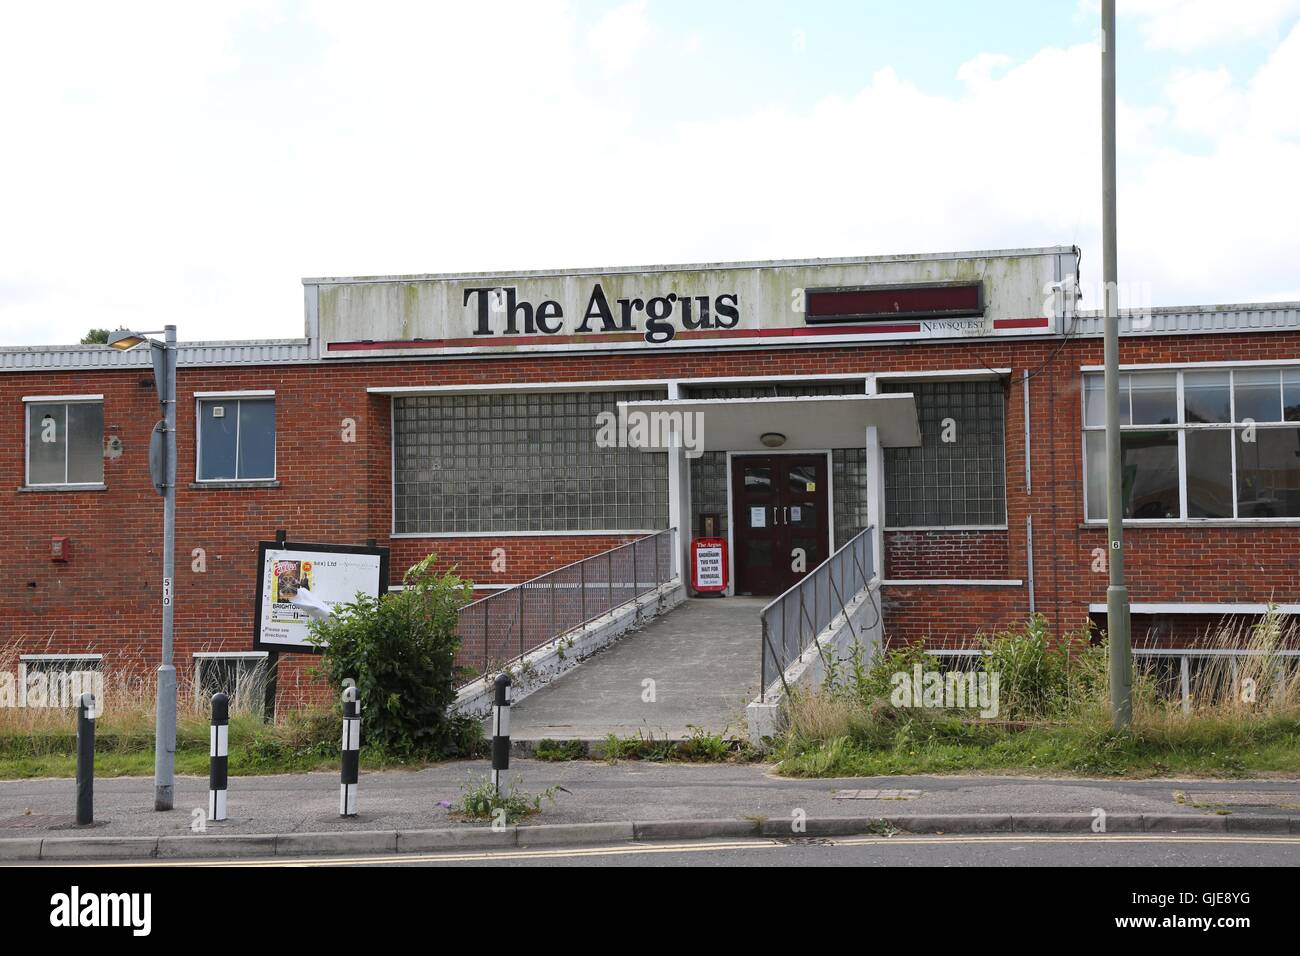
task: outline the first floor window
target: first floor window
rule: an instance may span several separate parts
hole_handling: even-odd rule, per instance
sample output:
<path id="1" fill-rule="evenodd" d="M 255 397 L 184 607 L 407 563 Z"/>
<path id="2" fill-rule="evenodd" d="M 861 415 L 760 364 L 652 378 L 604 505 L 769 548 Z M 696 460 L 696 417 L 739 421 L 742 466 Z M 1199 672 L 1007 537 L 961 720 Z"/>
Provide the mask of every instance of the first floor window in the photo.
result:
<path id="1" fill-rule="evenodd" d="M 1125 373 L 1119 378 L 1121 436 L 1120 463 L 1125 520 L 1259 519 L 1300 517 L 1300 367 L 1253 367 L 1245 369 L 1203 369 Z M 1087 519 L 1106 519 L 1106 456 L 1103 375 L 1091 373 L 1084 378 L 1084 436 Z"/>
<path id="2" fill-rule="evenodd" d="M 103 438 L 104 426 L 102 400 L 82 400 L 35 399 L 27 402 L 27 484 L 31 486 L 97 485 L 104 483 Z"/>
<path id="3" fill-rule="evenodd" d="M 261 397 L 202 398 L 198 404 L 198 454 L 197 477 L 199 481 L 233 480 L 271 480 L 276 476 L 276 456 L 275 451 L 276 419 L 274 398 Z"/>

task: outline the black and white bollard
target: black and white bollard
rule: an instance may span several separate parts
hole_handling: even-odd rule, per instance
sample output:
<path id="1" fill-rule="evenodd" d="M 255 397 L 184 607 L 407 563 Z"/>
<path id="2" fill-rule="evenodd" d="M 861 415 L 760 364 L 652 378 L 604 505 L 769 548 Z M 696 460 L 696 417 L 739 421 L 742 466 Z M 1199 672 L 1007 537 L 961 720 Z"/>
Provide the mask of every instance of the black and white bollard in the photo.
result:
<path id="1" fill-rule="evenodd" d="M 210 782 L 208 816 L 211 821 L 227 821 L 229 698 L 225 693 L 218 693 L 213 696 L 211 704 L 210 753 Z"/>
<path id="2" fill-rule="evenodd" d="M 348 686 L 343 693 L 343 720 L 340 799 L 340 816 L 347 817 L 357 815 L 357 791 L 359 772 L 360 722 L 356 686 Z"/>
<path id="3" fill-rule="evenodd" d="M 93 694 L 87 692 L 82 694 L 79 700 L 77 723 L 76 803 L 76 821 L 78 825 L 87 826 L 93 824 L 93 784 L 94 762 L 95 710 L 95 699 Z"/>
<path id="4" fill-rule="evenodd" d="M 495 792 L 500 795 L 501 772 L 509 768 L 510 739 L 509 734 L 510 696 L 511 679 L 508 674 L 503 673 L 495 679 L 495 697 L 493 710 L 491 779 Z"/>

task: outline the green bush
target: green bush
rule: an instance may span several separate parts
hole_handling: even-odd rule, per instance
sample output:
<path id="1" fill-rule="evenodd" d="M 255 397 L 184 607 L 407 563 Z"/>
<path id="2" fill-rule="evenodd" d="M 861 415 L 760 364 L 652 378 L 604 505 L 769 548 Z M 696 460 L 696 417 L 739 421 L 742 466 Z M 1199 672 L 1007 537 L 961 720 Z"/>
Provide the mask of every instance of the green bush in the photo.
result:
<path id="1" fill-rule="evenodd" d="M 1026 720 L 1064 717 L 1090 705 L 1104 703 L 1108 690 L 1107 651 L 1105 645 L 1092 645 L 1085 631 L 1065 634 L 1059 640 L 1052 634 L 1045 617 L 1036 613 L 1028 621 L 982 639 L 981 648 L 985 653 L 980 665 L 986 672 L 1000 674 L 1000 716 L 1005 719 Z"/>
<path id="2" fill-rule="evenodd" d="M 461 643 L 456 633 L 458 610 L 470 598 L 471 584 L 450 571 L 439 575 L 430 570 L 436 556 L 431 555 L 407 571 L 404 590 L 390 592 L 377 599 L 360 593 L 352 603 L 338 607 L 328 619 L 313 623 L 310 640 L 323 649 L 322 667 L 331 684 L 337 687 L 347 678 L 355 679 L 363 714 L 363 747 L 376 747 L 392 755 L 438 757 L 468 754 L 476 749 L 482 730 L 471 718 L 448 716 L 459 674 L 454 660 Z"/>

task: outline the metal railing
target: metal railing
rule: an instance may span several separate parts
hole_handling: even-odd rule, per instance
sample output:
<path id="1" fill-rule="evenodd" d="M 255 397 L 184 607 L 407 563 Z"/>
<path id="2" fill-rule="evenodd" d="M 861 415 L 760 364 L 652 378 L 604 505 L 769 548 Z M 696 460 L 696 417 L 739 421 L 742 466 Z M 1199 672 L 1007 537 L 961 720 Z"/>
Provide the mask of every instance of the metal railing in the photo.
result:
<path id="1" fill-rule="evenodd" d="M 847 608 L 874 577 L 872 527 L 868 526 L 811 571 L 798 583 L 766 605 L 761 612 L 762 638 L 761 693 L 779 676 L 804 652 L 837 615 L 847 612 Z"/>
<path id="2" fill-rule="evenodd" d="M 652 591 L 674 578 L 676 528 L 670 528 L 572 563 L 467 604 L 460 609 L 457 629 L 462 641 L 456 663 L 481 673 L 501 668 L 567 632 L 581 626 Z"/>

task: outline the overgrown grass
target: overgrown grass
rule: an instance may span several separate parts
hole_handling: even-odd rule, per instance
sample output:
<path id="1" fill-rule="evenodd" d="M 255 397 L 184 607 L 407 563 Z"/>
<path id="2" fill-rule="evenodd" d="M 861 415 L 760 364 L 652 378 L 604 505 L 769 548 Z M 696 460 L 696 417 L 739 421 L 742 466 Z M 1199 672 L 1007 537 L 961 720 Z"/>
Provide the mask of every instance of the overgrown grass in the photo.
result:
<path id="1" fill-rule="evenodd" d="M 232 702 L 229 736 L 229 772 L 234 775 L 269 774 L 338 769 L 340 757 L 341 713 L 336 706 L 307 707 L 282 714 L 277 721 L 264 721 L 260 713 L 266 675 L 255 673 L 241 684 L 242 693 Z M 96 776 L 148 776 L 154 771 L 154 730 L 155 708 L 152 673 L 110 670 L 103 674 L 101 712 L 96 722 Z M 76 712 L 70 707 L 0 706 L 0 779 L 75 776 Z M 177 745 L 174 768 L 178 774 L 207 774 L 209 762 L 210 697 L 192 681 L 192 674 L 181 673 L 178 691 Z M 367 744 L 363 719 L 361 762 L 368 770 L 421 765 L 443 758 L 441 754 L 394 755 Z M 18 645 L 0 646 L 0 673 L 17 673 Z M 485 746 L 477 722 L 472 723 L 477 739 L 468 743 L 472 755 L 482 755 Z"/>
<path id="2" fill-rule="evenodd" d="M 1043 619 L 982 639 L 981 669 L 1000 675 L 998 719 L 980 719 L 973 712 L 897 705 L 894 674 L 909 674 L 917 663 L 926 671 L 942 669 L 938 660 L 915 646 L 892 649 L 866 661 L 860 651 L 832 669 L 823 688 L 789 701 L 786 734 L 775 746 L 781 774 L 809 777 L 975 772 L 1143 777 L 1169 775 L 1232 777 L 1300 771 L 1300 670 L 1278 651 L 1297 644 L 1296 629 L 1272 609 L 1255 625 L 1228 624 L 1207 635 L 1201 646 L 1251 650 L 1234 668 L 1227 658 L 1215 659 L 1192 679 L 1190 707 L 1185 713 L 1180 699 L 1162 696 L 1159 676 L 1154 669 L 1140 668 L 1134 676 L 1134 721 L 1127 730 L 1114 730 L 1108 712 L 1107 648 L 1078 633 L 1055 640 Z"/>
<path id="3" fill-rule="evenodd" d="M 583 742 L 576 740 L 557 741 L 550 739 L 542 739 L 535 748 L 533 755 L 535 759 L 551 762 L 566 762 L 584 759 L 588 756 L 587 747 Z"/>
<path id="4" fill-rule="evenodd" d="M 678 741 L 641 734 L 625 737 L 610 734 L 604 741 L 603 759 L 612 763 L 621 760 L 637 760 L 651 762 L 743 762 L 756 759 L 756 754 L 747 741 L 706 732 L 702 728 L 691 726 L 688 738 Z"/>
<path id="5" fill-rule="evenodd" d="M 290 773 L 338 769 L 340 757 L 340 716 L 328 710 L 309 710 L 292 714 L 278 723 L 269 723 L 248 715 L 233 716 L 230 725 L 229 772 L 233 775 Z M 27 734 L 0 731 L 0 779 L 73 776 L 75 772 L 75 729 L 71 726 Z M 152 728 L 119 730 L 108 715 L 97 726 L 95 772 L 100 777 L 152 775 L 154 768 L 154 740 Z M 175 769 L 178 774 L 207 774 L 209 764 L 209 724 L 189 716 L 178 721 Z M 361 766 L 370 769 L 423 766 L 438 759 L 438 755 L 395 756 L 365 745 L 363 735 Z"/>

